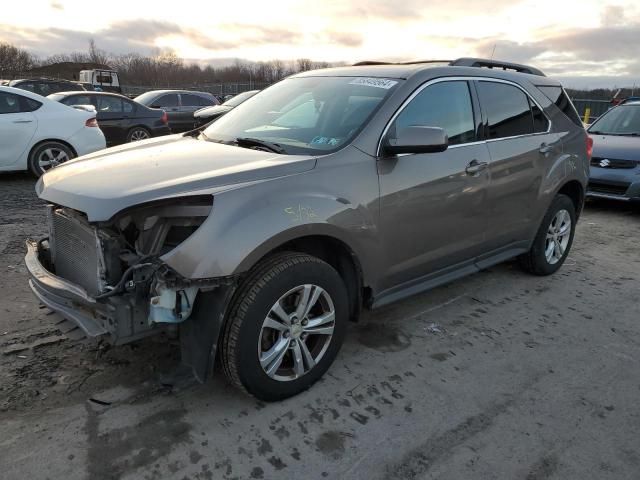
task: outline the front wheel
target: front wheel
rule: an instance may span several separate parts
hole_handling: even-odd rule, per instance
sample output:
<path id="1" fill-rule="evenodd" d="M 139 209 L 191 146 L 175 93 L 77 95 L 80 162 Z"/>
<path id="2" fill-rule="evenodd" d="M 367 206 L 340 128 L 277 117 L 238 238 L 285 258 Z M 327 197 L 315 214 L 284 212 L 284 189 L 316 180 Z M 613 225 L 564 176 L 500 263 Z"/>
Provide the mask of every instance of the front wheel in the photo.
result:
<path id="1" fill-rule="evenodd" d="M 221 347 L 221 358 L 226 375 L 233 384 L 261 400 L 274 401 L 292 396 L 308 388 L 322 376 L 333 362 L 343 341 L 348 315 L 348 303 L 345 285 L 337 271 L 320 259 L 305 254 L 285 253 L 268 258 L 254 269 L 236 293 L 229 309 Z"/>
<path id="2" fill-rule="evenodd" d="M 575 206 L 570 198 L 563 194 L 558 194 L 554 199 L 542 222 L 530 251 L 520 257 L 521 264 L 525 270 L 537 275 L 549 275 L 557 271 L 565 261 L 573 242 L 576 224 Z"/>

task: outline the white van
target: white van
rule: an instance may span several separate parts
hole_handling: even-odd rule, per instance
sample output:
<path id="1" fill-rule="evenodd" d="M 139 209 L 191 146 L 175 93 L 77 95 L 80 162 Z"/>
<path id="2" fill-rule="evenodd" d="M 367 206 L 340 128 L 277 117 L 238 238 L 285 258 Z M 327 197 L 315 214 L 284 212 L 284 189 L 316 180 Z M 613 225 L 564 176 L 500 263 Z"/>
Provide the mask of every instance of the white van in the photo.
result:
<path id="1" fill-rule="evenodd" d="M 82 70 L 79 74 L 79 81 L 84 84 L 90 84 L 94 89 L 104 91 L 121 93 L 121 89 L 117 72 L 112 70 L 95 70 Z"/>

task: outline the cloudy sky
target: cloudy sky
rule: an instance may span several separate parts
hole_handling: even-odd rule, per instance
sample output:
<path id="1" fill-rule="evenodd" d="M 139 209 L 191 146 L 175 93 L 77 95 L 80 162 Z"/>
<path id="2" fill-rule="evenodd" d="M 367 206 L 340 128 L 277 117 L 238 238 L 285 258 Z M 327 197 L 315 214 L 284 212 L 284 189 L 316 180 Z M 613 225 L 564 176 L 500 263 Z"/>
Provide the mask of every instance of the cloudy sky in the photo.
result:
<path id="1" fill-rule="evenodd" d="M 640 3 L 636 0 L 613 1 L 603 0 L 266 0 L 245 1 L 185 0 L 177 2 L 146 0 L 91 2 L 84 0 L 28 0 L 5 2 L 0 19 L 0 39 L 23 47 L 41 56 L 87 49 L 88 38 L 94 38 L 99 48 L 116 53 L 137 52 L 147 54 L 160 49 L 172 49 L 181 57 L 203 62 L 232 58 L 255 60 L 310 58 L 320 61 L 356 61 L 364 59 L 409 60 L 432 58 L 445 59 L 463 56 L 493 56 L 498 59 L 535 64 L 548 74 L 564 79 L 567 85 L 582 87 L 640 85 Z"/>

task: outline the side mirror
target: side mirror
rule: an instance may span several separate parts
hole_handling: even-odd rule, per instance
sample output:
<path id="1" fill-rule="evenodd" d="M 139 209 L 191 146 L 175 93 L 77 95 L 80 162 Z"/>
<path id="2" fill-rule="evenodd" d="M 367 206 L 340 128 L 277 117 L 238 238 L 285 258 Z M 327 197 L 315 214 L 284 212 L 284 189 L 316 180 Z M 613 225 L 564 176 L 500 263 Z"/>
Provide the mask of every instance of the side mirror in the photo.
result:
<path id="1" fill-rule="evenodd" d="M 151 107 L 149 108 L 155 109 L 159 109 L 163 108 L 159 105 L 151 105 Z"/>
<path id="2" fill-rule="evenodd" d="M 388 155 L 430 153 L 444 152 L 448 147 L 448 139 L 447 135 L 443 129 L 438 127 L 414 126 L 409 126 L 397 130 L 394 138 L 387 137 L 383 144 L 383 152 Z"/>

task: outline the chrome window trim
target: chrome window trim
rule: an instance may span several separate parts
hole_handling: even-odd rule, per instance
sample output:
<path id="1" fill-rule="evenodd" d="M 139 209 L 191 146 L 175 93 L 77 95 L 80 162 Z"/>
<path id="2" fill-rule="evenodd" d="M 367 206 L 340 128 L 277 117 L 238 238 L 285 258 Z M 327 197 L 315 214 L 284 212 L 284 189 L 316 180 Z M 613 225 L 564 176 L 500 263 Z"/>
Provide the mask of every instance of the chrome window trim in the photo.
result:
<path id="1" fill-rule="evenodd" d="M 417 89 L 405 100 L 387 123 L 378 141 L 376 152 L 376 156 L 379 157 L 381 152 L 382 142 L 389 129 L 392 124 L 409 103 L 426 88 L 437 83 L 456 81 L 477 81 L 502 83 L 514 86 L 519 89 L 537 106 L 548 121 L 548 129 L 544 132 L 537 132 L 507 137 L 502 137 L 494 139 L 489 139 L 470 142 L 453 145 L 448 147 L 448 149 L 499 141 L 518 138 L 549 134 L 552 129 L 552 123 L 539 103 L 521 86 L 514 82 L 507 80 L 488 77 L 470 76 L 453 76 L 451 77 L 441 77 L 430 80 L 423 84 Z M 399 156 L 414 155 L 409 153 L 398 155 Z M 482 108 L 479 97 L 478 102 Z"/>

